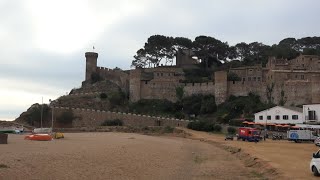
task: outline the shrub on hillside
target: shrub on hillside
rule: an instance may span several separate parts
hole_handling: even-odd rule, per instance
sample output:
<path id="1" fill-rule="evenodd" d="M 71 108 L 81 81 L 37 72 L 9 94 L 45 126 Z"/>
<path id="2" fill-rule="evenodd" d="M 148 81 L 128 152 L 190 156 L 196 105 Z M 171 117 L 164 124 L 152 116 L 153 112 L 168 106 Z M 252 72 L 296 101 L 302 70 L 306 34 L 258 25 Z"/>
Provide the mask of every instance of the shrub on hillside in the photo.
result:
<path id="1" fill-rule="evenodd" d="M 233 127 L 228 127 L 227 130 L 228 134 L 235 134 L 236 133 L 236 129 Z"/>
<path id="2" fill-rule="evenodd" d="M 123 126 L 123 121 L 118 119 L 113 119 L 115 120 L 106 120 L 100 125 L 105 126 Z"/>
<path id="3" fill-rule="evenodd" d="M 181 112 L 176 112 L 175 114 L 174 112 L 174 117 L 177 119 L 184 119 L 185 117 L 185 115 Z"/>
<path id="4" fill-rule="evenodd" d="M 198 95 L 194 95 L 183 98 L 182 102 L 183 110 L 186 114 L 195 114 L 196 116 L 200 114 L 208 114 L 212 113 L 216 111 L 215 97 L 212 95 L 206 95 L 196 94 Z"/>
<path id="5" fill-rule="evenodd" d="M 234 119 L 241 116 L 242 115 L 245 117 L 252 117 L 254 113 L 255 113 L 273 106 L 274 105 L 268 105 L 261 102 L 260 98 L 257 94 L 249 93 L 248 96 L 237 96 L 239 97 L 234 96 L 230 96 L 227 101 L 220 105 L 219 106 L 217 113 L 217 118 L 220 122 L 225 123 L 229 123 L 229 119 Z"/>
<path id="6" fill-rule="evenodd" d="M 108 97 L 106 93 L 101 93 L 100 96 L 101 99 L 106 99 Z"/>
<path id="7" fill-rule="evenodd" d="M 126 96 L 125 93 L 120 90 L 121 91 L 113 92 L 109 95 L 109 98 L 108 98 L 111 104 L 114 105 L 122 105 L 124 104 L 126 100 Z"/>
<path id="8" fill-rule="evenodd" d="M 142 114 L 159 115 L 168 114 L 172 114 L 176 112 L 175 109 L 175 104 L 165 99 L 161 100 L 157 99 L 142 99 L 137 102 L 131 103 L 129 106 L 130 112 Z"/>
<path id="9" fill-rule="evenodd" d="M 164 133 L 173 133 L 174 129 L 174 128 L 169 126 L 165 126 L 162 131 Z"/>
<path id="10" fill-rule="evenodd" d="M 39 125 L 41 122 L 41 114 L 42 112 L 42 117 L 43 123 L 49 123 L 47 122 L 46 122 L 50 116 L 50 108 L 49 106 L 45 104 L 41 105 L 37 103 L 35 104 L 34 104 L 28 109 L 28 113 L 26 115 L 26 120 L 28 124 L 33 125 Z"/>
<path id="11" fill-rule="evenodd" d="M 220 125 L 216 125 L 215 123 L 206 121 L 193 121 L 189 123 L 188 122 L 187 128 L 199 131 L 213 132 L 212 131 L 220 132 L 222 128 Z"/>
<path id="12" fill-rule="evenodd" d="M 221 132 L 222 128 L 222 126 L 217 124 L 215 125 L 214 126 L 214 131 L 217 132 Z"/>
<path id="13" fill-rule="evenodd" d="M 62 124 L 72 124 L 73 120 L 75 117 L 72 111 L 70 110 L 68 111 L 66 111 L 61 114 L 57 117 L 57 122 L 61 123 Z"/>

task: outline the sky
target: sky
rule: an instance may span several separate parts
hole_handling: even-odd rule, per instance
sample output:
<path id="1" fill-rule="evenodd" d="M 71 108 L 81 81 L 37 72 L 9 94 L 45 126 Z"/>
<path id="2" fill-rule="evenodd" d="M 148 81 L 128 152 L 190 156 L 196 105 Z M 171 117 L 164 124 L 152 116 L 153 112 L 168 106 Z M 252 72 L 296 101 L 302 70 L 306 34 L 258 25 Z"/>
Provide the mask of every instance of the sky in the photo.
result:
<path id="1" fill-rule="evenodd" d="M 137 50 L 142 48 L 148 37 L 158 34 L 167 36 L 194 38 L 200 35 L 210 36 L 233 45 L 242 42 L 248 43 L 257 41 L 269 45 L 275 44 L 285 38 L 290 37 L 298 38 L 312 36 L 320 36 L 319 10 L 320 1 L 316 0 L 182 0 L 47 0 L 0 0 L 0 120 L 13 120 L 35 103 L 49 103 L 49 99 L 53 100 L 70 92 L 71 88 L 79 88 L 85 77 L 85 52 L 92 51 L 99 53 L 98 66 L 112 68 L 119 67 L 125 70 L 130 69 L 130 65 Z"/>

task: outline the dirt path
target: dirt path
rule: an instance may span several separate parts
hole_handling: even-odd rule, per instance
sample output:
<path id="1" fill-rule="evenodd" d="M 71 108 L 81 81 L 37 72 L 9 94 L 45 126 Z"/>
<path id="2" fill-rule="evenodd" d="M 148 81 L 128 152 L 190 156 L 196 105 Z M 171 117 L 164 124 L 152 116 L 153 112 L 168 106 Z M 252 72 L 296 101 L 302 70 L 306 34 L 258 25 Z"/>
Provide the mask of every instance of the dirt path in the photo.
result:
<path id="1" fill-rule="evenodd" d="M 244 167 L 243 162 L 238 159 L 233 155 L 226 151 L 213 145 L 195 140 L 171 137 L 155 137 L 135 134 L 123 133 L 68 133 L 64 139 L 47 142 L 32 141 L 24 140 L 22 135 L 9 135 L 9 144 L 4 145 L 0 145 L 0 179 L 4 179 L 8 180 L 15 179 L 46 179 L 53 180 L 66 179 L 70 180 L 77 179 L 163 179 L 184 179 L 182 180 L 194 179 L 264 179 L 261 175 L 256 173 L 252 169 Z"/>
<path id="2" fill-rule="evenodd" d="M 254 157 L 261 159 L 268 163 L 273 167 L 277 169 L 283 179 L 319 179 L 314 177 L 309 169 L 309 164 L 311 159 L 312 153 L 317 151 L 319 149 L 312 143 L 297 143 L 291 142 L 284 140 L 279 141 L 275 141 L 268 139 L 264 141 L 257 143 L 238 141 L 224 141 L 224 135 L 214 134 L 205 133 L 205 132 L 194 131 L 187 129 L 183 129 L 188 133 L 192 134 L 192 138 L 210 140 L 229 146 L 234 147 L 241 148 L 241 151 L 249 154 Z"/>

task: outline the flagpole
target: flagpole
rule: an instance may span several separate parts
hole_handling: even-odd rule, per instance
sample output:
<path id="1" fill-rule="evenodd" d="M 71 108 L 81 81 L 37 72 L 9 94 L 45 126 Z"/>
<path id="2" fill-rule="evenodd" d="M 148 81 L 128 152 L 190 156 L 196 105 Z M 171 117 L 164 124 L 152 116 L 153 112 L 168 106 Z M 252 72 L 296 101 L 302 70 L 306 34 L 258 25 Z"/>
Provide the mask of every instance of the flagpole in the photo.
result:
<path id="1" fill-rule="evenodd" d="M 41 111 L 41 127 L 42 129 L 42 125 L 43 113 L 43 96 L 42 98 Z"/>

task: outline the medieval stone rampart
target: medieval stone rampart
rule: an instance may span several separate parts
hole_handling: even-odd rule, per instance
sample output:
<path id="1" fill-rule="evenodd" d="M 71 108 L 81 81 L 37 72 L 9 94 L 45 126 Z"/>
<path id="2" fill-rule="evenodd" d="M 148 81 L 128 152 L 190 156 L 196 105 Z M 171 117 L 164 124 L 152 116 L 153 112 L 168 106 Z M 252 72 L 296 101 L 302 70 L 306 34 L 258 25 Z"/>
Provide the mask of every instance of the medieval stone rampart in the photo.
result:
<path id="1" fill-rule="evenodd" d="M 116 70 L 103 67 L 97 67 L 97 72 L 103 80 L 104 79 L 108 80 L 111 82 L 117 85 L 121 88 L 121 90 L 128 93 L 129 85 L 129 74 L 124 72 L 121 70 Z"/>
<path id="2" fill-rule="evenodd" d="M 72 127 L 95 127 L 100 126 L 106 120 L 112 120 L 117 119 L 122 120 L 125 126 L 132 126 L 136 127 L 141 126 L 157 126 L 186 127 L 189 122 L 189 120 L 169 118 L 160 117 L 145 115 L 118 112 L 104 111 L 90 109 L 74 108 L 60 107 L 54 107 L 55 117 L 59 116 L 63 112 L 71 110 L 76 118 L 73 122 Z"/>
<path id="3" fill-rule="evenodd" d="M 215 100 L 217 105 L 221 104 L 221 103 L 225 102 L 228 96 L 227 92 L 228 92 L 227 76 L 227 72 L 223 71 L 217 71 L 214 76 L 215 78 Z"/>
<path id="4" fill-rule="evenodd" d="M 235 96 L 246 96 L 250 93 L 253 93 L 258 95 L 263 98 L 262 100 L 267 100 L 263 97 L 265 97 L 266 93 L 266 82 L 256 81 L 228 81 L 228 96 L 234 95 Z"/>
<path id="5" fill-rule="evenodd" d="M 181 85 L 184 89 L 184 92 L 186 96 L 190 96 L 194 94 L 212 95 L 216 95 L 214 94 L 215 90 L 215 86 L 213 82 L 208 82 L 206 83 L 180 83 L 180 87 Z"/>

